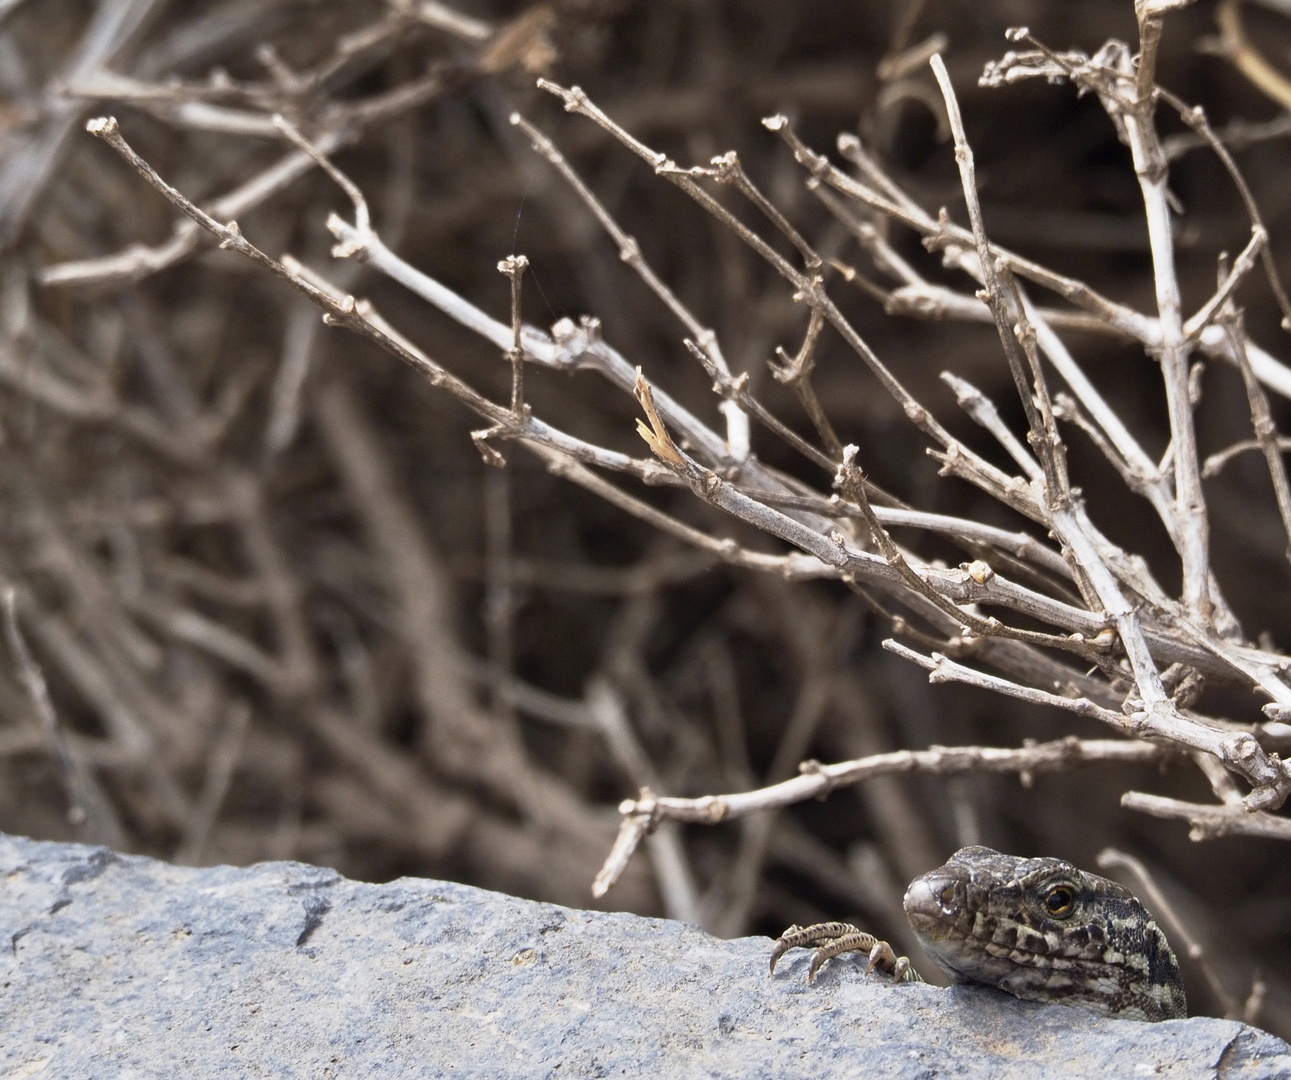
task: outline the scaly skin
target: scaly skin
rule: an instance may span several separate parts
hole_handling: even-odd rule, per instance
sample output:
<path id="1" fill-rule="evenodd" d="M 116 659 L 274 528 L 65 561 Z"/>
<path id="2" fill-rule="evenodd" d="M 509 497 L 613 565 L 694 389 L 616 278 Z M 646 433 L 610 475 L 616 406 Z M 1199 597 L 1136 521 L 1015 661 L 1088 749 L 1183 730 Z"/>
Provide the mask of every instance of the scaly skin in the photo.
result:
<path id="1" fill-rule="evenodd" d="M 1165 937 L 1141 903 L 1125 887 L 1054 858 L 1022 859 L 979 846 L 960 849 L 945 865 L 912 881 L 903 901 L 908 920 L 929 955 L 954 981 L 984 983 L 1028 1000 L 1075 1005 L 1107 1016 L 1152 1021 L 1186 1017 L 1186 1002 L 1177 960 Z M 818 928 L 792 929 L 777 948 L 777 957 L 790 946 L 819 945 L 812 973 L 827 959 L 844 951 L 862 951 L 875 956 L 874 939 L 849 926 L 825 924 Z M 903 957 L 877 965 L 907 980 L 917 977 Z M 838 948 L 865 939 L 865 947 Z"/>

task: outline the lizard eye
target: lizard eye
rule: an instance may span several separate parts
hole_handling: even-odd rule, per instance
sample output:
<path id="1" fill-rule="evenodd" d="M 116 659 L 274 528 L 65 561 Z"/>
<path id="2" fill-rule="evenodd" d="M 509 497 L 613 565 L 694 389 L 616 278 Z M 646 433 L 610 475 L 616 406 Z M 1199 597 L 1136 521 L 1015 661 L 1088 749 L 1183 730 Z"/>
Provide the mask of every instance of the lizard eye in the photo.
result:
<path id="1" fill-rule="evenodd" d="M 1074 892 L 1069 886 L 1059 885 L 1051 889 L 1044 897 L 1045 907 L 1050 915 L 1061 918 L 1071 914 L 1074 906 Z"/>

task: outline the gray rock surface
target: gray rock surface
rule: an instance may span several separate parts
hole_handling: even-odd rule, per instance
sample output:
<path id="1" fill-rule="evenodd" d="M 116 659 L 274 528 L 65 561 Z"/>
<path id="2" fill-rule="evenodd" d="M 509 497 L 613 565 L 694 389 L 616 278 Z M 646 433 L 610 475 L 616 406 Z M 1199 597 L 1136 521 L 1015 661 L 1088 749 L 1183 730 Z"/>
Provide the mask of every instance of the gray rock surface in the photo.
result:
<path id="1" fill-rule="evenodd" d="M 1241 1023 L 1202 1018 L 1154 1024 L 1100 1019 L 1073 1008 L 1028 1004 L 986 988 L 892 985 L 862 976 L 859 963 L 834 961 L 810 989 L 804 982 L 804 958 L 788 957 L 774 978 L 767 976 L 768 940 L 719 941 L 690 926 L 660 920 L 566 909 L 437 881 L 406 879 L 381 886 L 350 882 L 332 871 L 296 864 L 192 870 L 94 848 L 0 837 L 0 1078 L 413 1077 L 774 1077 L 778 1080 L 831 1077 L 1291 1077 L 1291 1046 Z"/>

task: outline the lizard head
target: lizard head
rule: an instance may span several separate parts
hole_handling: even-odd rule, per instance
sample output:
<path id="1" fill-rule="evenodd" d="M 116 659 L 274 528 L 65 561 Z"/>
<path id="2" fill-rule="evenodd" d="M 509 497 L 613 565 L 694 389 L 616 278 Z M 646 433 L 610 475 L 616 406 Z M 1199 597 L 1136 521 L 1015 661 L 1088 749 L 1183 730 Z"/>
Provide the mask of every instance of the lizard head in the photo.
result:
<path id="1" fill-rule="evenodd" d="M 1022 859 L 979 846 L 960 849 L 945 865 L 912 881 L 903 901 L 907 918 L 928 954 L 955 981 L 985 983 L 1026 999 L 1073 1004 L 1098 1013 L 1145 1020 L 1163 1020 L 1187 1015 L 1178 963 L 1164 935 L 1138 899 L 1122 886 L 1055 858 Z"/>

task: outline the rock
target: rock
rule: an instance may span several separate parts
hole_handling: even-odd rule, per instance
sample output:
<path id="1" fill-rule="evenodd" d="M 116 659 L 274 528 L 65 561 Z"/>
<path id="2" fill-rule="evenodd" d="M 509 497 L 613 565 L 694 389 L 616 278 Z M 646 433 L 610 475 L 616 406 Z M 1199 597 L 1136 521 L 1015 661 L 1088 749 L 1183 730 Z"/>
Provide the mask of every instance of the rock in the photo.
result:
<path id="1" fill-rule="evenodd" d="M 717 940 L 693 927 L 657 919 L 565 909 L 453 884 L 411 878 L 379 886 L 352 882 L 329 870 L 289 863 L 190 870 L 92 847 L 0 838 L 0 1078 L 216 1077 L 770 1077 L 787 1080 L 845 1077 L 1291 1077 L 1291 1046 L 1241 1023 L 1202 1018 L 1156 1024 L 1101 1019 L 1074 1008 L 1027 1004 L 985 987 L 899 986 L 862 976 L 859 962 L 834 960 L 811 988 L 804 981 L 805 954 L 791 954 L 770 978 L 767 939 Z"/>

